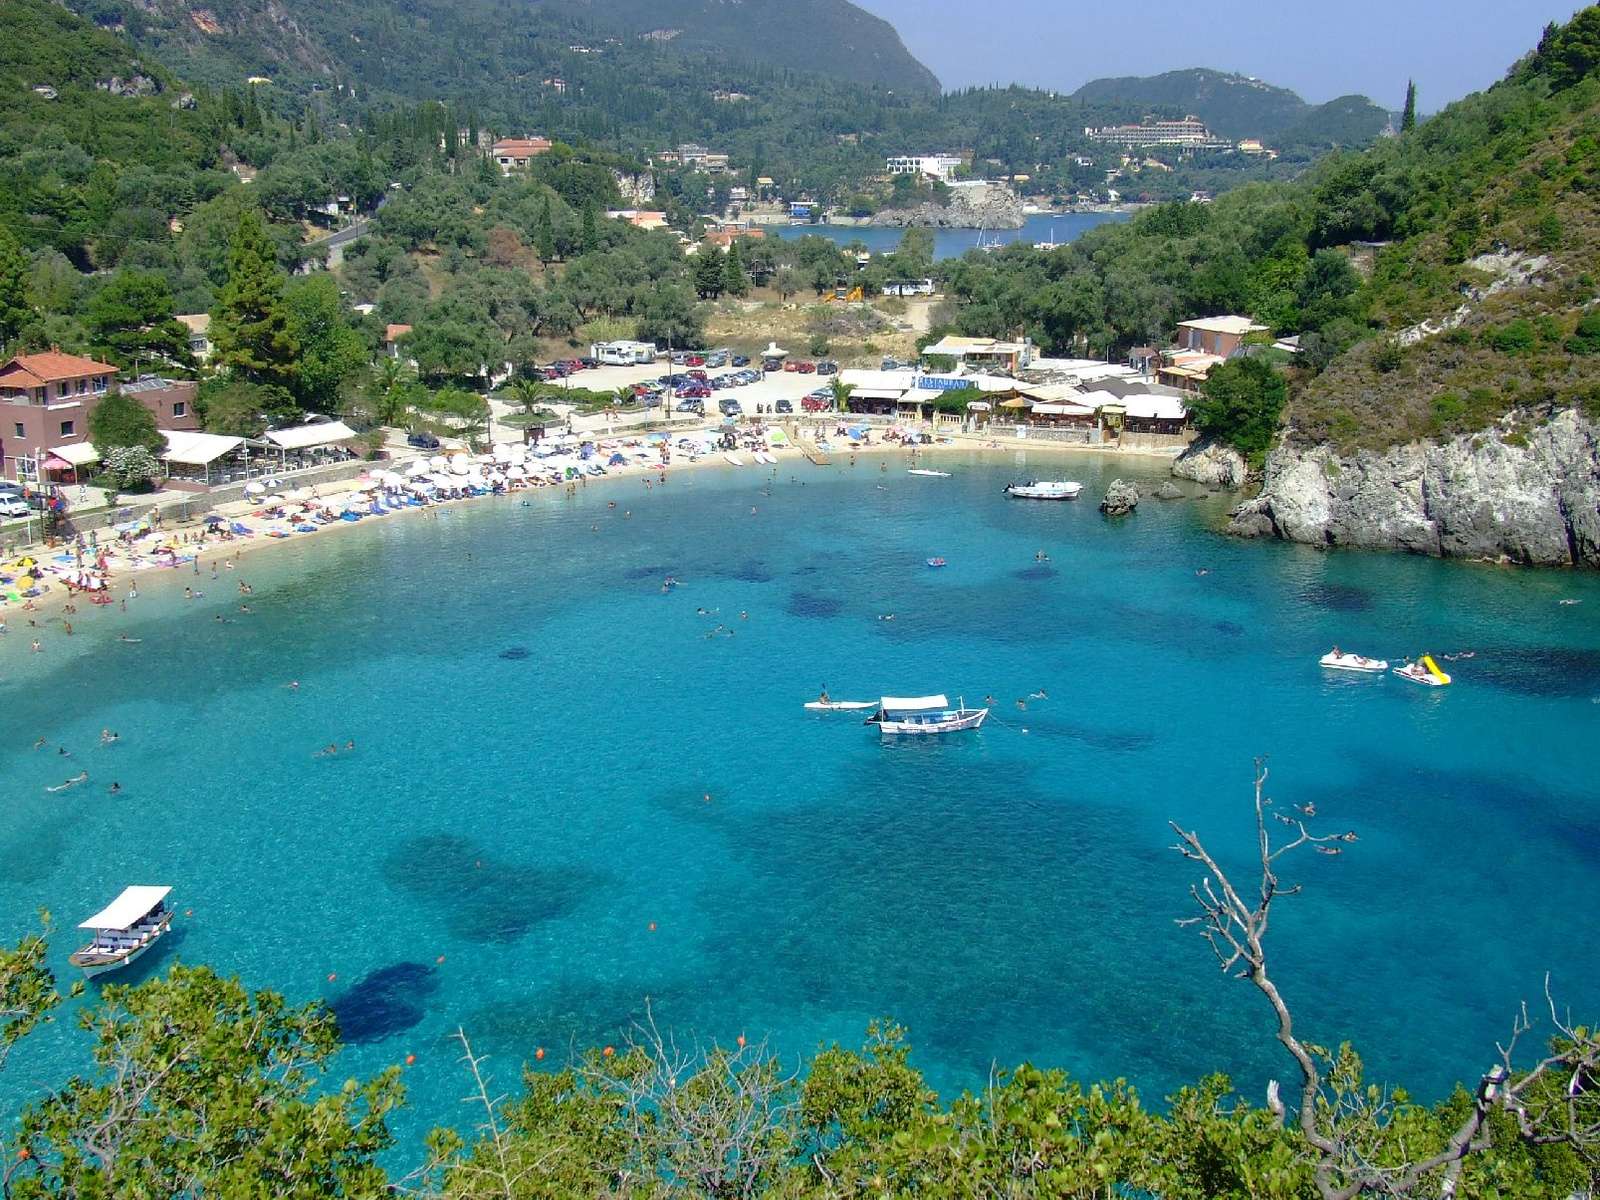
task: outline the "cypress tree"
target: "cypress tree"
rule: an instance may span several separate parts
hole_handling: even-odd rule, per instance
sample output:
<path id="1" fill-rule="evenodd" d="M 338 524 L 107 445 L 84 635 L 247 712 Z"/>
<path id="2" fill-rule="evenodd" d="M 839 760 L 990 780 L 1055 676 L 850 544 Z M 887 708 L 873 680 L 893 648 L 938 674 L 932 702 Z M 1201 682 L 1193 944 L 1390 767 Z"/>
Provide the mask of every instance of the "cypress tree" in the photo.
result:
<path id="1" fill-rule="evenodd" d="M 555 260 L 556 254 L 550 198 L 547 194 L 544 200 L 538 224 L 536 236 L 536 251 L 542 263 L 547 264 Z"/>
<path id="2" fill-rule="evenodd" d="M 730 242 L 723 266 L 724 289 L 730 296 L 741 297 L 750 292 L 751 282 L 742 263 L 742 257 L 739 247 L 739 239 L 733 238 Z"/>
<path id="3" fill-rule="evenodd" d="M 600 241 L 596 223 L 595 211 L 593 205 L 585 206 L 582 219 L 581 240 L 581 254 L 587 254 L 594 253 L 600 249 Z"/>
<path id="4" fill-rule="evenodd" d="M 1414 129 L 1416 121 L 1415 107 L 1416 97 L 1416 90 L 1414 81 L 1408 81 L 1408 85 L 1405 100 L 1401 124 L 1401 132 L 1406 133 Z"/>

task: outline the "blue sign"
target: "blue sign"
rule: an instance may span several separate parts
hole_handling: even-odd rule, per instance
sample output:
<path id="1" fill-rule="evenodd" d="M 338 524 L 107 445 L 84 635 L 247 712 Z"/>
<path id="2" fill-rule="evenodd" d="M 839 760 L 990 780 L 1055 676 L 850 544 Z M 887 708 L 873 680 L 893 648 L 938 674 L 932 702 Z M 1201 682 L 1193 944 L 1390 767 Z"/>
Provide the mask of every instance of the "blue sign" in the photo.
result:
<path id="1" fill-rule="evenodd" d="M 954 390 L 972 387 L 970 379 L 958 377 L 932 376 L 918 376 L 915 381 L 915 388 L 930 390 Z"/>

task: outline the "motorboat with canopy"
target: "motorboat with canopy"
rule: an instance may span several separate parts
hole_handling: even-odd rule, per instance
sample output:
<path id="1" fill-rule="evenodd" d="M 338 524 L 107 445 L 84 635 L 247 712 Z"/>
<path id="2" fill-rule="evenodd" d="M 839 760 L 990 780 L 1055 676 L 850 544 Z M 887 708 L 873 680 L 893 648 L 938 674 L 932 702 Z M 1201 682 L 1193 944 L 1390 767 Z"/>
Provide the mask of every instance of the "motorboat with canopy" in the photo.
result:
<path id="1" fill-rule="evenodd" d="M 989 714 L 989 708 L 966 708 L 961 700 L 952 707 L 944 694 L 921 697 L 881 697 L 876 713 L 864 723 L 877 724 L 883 737 L 901 734 L 928 735 L 978 729 Z"/>
<path id="2" fill-rule="evenodd" d="M 140 958 L 170 927 L 173 912 L 164 905 L 170 886 L 129 886 L 102 911 L 80 923 L 79 928 L 93 931 L 93 939 L 71 956 L 70 961 L 90 978 L 128 965 Z"/>

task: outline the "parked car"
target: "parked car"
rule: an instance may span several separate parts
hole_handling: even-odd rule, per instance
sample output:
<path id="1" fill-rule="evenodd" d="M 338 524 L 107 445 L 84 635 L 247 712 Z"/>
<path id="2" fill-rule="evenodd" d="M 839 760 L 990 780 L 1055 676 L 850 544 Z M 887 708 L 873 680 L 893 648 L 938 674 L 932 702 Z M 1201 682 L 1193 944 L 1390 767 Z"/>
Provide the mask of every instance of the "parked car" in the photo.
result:
<path id="1" fill-rule="evenodd" d="M 723 415 L 734 417 L 741 416 L 743 412 L 742 407 L 737 399 L 725 398 L 719 402 L 718 406 Z"/>
<path id="2" fill-rule="evenodd" d="M 794 410 L 791 400 L 786 399 L 781 399 L 776 402 L 775 409 L 776 413 L 781 414 L 792 414 Z"/>
<path id="3" fill-rule="evenodd" d="M 762 370 L 769 372 L 777 372 L 784 369 L 784 365 L 782 360 L 775 358 L 765 358 L 762 362 Z"/>
<path id="4" fill-rule="evenodd" d="M 831 401 L 808 395 L 802 399 L 802 409 L 808 413 L 813 413 L 825 411 L 829 408 Z"/>
<path id="5" fill-rule="evenodd" d="M 433 434 L 425 431 L 414 431 L 407 435 L 406 441 L 409 446 L 427 449 L 438 449 L 441 445 L 440 439 Z"/>
<path id="6" fill-rule="evenodd" d="M 710 397 L 711 389 L 703 384 L 695 383 L 677 389 L 680 398 L 704 399 Z"/>
<path id="7" fill-rule="evenodd" d="M 8 494 L 0 498 L 0 517 L 10 518 L 25 517 L 29 516 L 31 511 L 28 503 L 19 496 Z"/>
<path id="8" fill-rule="evenodd" d="M 749 365 L 750 359 L 747 355 L 737 354 L 731 358 L 731 365 L 738 367 L 744 367 Z"/>
<path id="9" fill-rule="evenodd" d="M 816 365 L 816 373 L 819 375 L 829 375 L 836 374 L 839 369 L 838 364 L 831 360 L 821 360 Z"/>
<path id="10" fill-rule="evenodd" d="M 702 367 L 707 364 L 704 356 L 696 353 L 689 353 L 684 360 L 684 365 L 691 367 Z"/>
<path id="11" fill-rule="evenodd" d="M 728 358 L 727 350 L 716 350 L 706 356 L 705 366 L 713 368 L 718 368 L 727 364 Z"/>
<path id="12" fill-rule="evenodd" d="M 704 415 L 704 406 L 698 399 L 686 399 L 679 402 L 676 407 L 676 411 L 682 413 L 692 413 L 698 415 Z"/>
<path id="13" fill-rule="evenodd" d="M 703 383 L 708 382 L 708 373 L 705 369 L 690 369 L 687 373 L 692 380 Z"/>
<path id="14" fill-rule="evenodd" d="M 598 359 L 590 357 L 581 357 L 578 361 L 584 369 L 596 369 L 601 365 Z"/>
<path id="15" fill-rule="evenodd" d="M 816 372 L 816 363 L 809 361 L 801 361 L 798 365 L 797 369 L 800 374 L 812 374 Z"/>
<path id="16" fill-rule="evenodd" d="M 786 360 L 782 366 L 782 371 L 786 373 L 794 373 L 799 371 L 799 363 L 795 360 Z"/>

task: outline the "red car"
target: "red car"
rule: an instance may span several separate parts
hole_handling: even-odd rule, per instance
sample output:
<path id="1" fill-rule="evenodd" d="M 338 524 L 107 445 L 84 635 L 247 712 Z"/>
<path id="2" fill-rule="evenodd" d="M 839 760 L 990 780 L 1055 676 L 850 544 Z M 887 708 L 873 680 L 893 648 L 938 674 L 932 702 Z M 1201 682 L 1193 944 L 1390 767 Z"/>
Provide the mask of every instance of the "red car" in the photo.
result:
<path id="1" fill-rule="evenodd" d="M 684 365 L 691 367 L 701 367 L 705 365 L 705 357 L 695 354 L 689 354 L 684 361 Z"/>
<path id="2" fill-rule="evenodd" d="M 825 411 L 830 407 L 829 402 L 808 396 L 802 399 L 802 406 L 804 411 L 810 413 Z"/>
<path id="3" fill-rule="evenodd" d="M 816 369 L 815 363 L 808 361 L 801 361 L 797 368 L 798 372 L 804 374 L 810 374 L 815 373 Z"/>
<path id="4" fill-rule="evenodd" d="M 799 364 L 793 360 L 787 360 L 783 366 L 783 371 L 787 373 L 793 373 L 799 371 Z"/>
<path id="5" fill-rule="evenodd" d="M 677 389 L 677 397 L 684 399 L 702 399 L 709 398 L 711 391 L 705 384 L 695 383 Z"/>
<path id="6" fill-rule="evenodd" d="M 708 383 L 708 376 L 706 371 L 701 369 L 692 369 L 687 372 L 689 377 L 701 383 Z"/>

